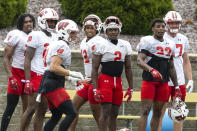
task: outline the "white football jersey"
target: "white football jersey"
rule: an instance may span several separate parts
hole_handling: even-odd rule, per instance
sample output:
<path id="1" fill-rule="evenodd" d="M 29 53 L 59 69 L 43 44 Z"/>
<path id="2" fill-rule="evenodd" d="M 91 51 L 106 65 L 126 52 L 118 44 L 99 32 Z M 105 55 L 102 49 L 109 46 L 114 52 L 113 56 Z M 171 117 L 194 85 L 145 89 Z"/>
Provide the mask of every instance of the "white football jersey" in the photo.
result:
<path id="1" fill-rule="evenodd" d="M 86 43 L 87 38 L 84 38 L 81 43 L 80 46 L 81 54 L 83 58 L 84 62 L 84 64 L 85 74 L 86 78 L 91 77 L 92 65 L 92 53 L 95 48 L 96 45 L 101 43 L 105 43 L 105 39 L 97 35 L 96 35 L 87 42 Z"/>
<path id="2" fill-rule="evenodd" d="M 118 41 L 117 45 L 116 45 L 112 43 L 108 40 L 105 41 L 105 43 L 100 44 L 97 46 L 96 47 L 93 53 L 97 55 L 102 55 L 101 63 L 102 62 L 116 61 L 120 61 L 124 62 L 125 60 L 125 56 L 127 55 L 131 55 L 132 51 L 132 50 L 131 46 L 129 42 L 121 39 L 118 39 Z"/>
<path id="3" fill-rule="evenodd" d="M 66 68 L 68 68 L 71 63 L 71 52 L 69 47 L 65 41 L 61 40 L 57 41 L 53 41 L 47 48 L 47 50 L 44 57 L 46 61 L 46 66 L 45 70 L 50 70 L 51 57 L 52 58 L 54 56 L 60 56 L 58 57 L 62 58 L 63 61 L 61 65 L 62 65 Z"/>
<path id="4" fill-rule="evenodd" d="M 139 44 L 138 45 L 138 49 L 139 51 L 143 50 L 143 49 L 148 51 L 152 54 L 159 57 L 164 58 L 170 58 L 174 52 L 175 46 L 174 42 L 169 39 L 164 38 L 164 42 L 163 40 L 162 42 L 156 39 L 152 36 L 144 36 L 146 37 L 142 37 Z M 151 58 L 148 56 L 145 60 L 145 62 L 148 62 Z"/>
<path id="5" fill-rule="evenodd" d="M 172 37 L 166 33 L 164 34 L 164 38 L 167 38 L 173 41 L 174 41 L 175 45 L 175 53 L 173 55 L 174 57 L 173 58 L 174 66 L 176 70 L 177 74 L 177 77 L 178 85 L 183 85 L 185 84 L 185 80 L 183 66 L 183 60 L 182 55 L 186 52 L 188 51 L 189 46 L 189 42 L 187 37 L 179 33 L 174 37 Z M 171 86 L 173 86 L 173 84 L 171 80 L 170 80 L 168 84 Z"/>
<path id="6" fill-rule="evenodd" d="M 12 30 L 14 31 L 10 31 L 7 35 L 4 41 L 7 45 L 14 46 L 15 48 L 13 56 L 12 66 L 16 68 L 23 69 L 24 69 L 24 63 L 25 53 L 27 40 L 28 35 L 24 32 L 19 30 Z"/>
<path id="7" fill-rule="evenodd" d="M 46 51 L 46 50 L 50 43 L 54 40 L 56 40 L 56 37 L 53 33 L 51 37 L 47 36 L 44 32 L 40 31 L 35 31 L 31 32 L 28 36 L 28 39 L 27 46 L 37 49 L 35 51 L 35 53 L 31 62 L 31 69 L 32 71 L 37 73 L 39 74 L 43 74 L 44 72 L 44 55 Z"/>

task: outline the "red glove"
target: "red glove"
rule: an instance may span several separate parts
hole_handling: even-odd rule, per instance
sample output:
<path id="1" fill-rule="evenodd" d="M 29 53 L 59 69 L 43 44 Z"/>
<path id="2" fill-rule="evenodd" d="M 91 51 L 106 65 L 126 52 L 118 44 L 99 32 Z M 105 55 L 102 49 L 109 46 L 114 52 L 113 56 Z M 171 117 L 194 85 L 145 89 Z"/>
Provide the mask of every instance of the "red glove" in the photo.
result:
<path id="1" fill-rule="evenodd" d="M 8 82 L 10 86 L 11 89 L 15 91 L 19 91 L 19 84 L 17 80 L 14 76 L 12 76 L 8 78 Z"/>
<path id="2" fill-rule="evenodd" d="M 160 81 L 163 79 L 162 76 L 156 69 L 152 68 L 149 72 L 151 73 L 155 80 Z"/>
<path id="3" fill-rule="evenodd" d="M 33 84 L 30 80 L 26 80 L 25 82 L 24 93 L 26 93 L 28 95 L 34 92 Z"/>
<path id="4" fill-rule="evenodd" d="M 131 100 L 132 96 L 132 94 L 134 90 L 133 88 L 128 88 L 126 93 L 125 93 L 124 97 L 125 99 L 127 95 L 128 96 L 127 101 L 127 103 Z"/>
<path id="5" fill-rule="evenodd" d="M 175 89 L 175 98 L 178 97 L 180 97 L 181 99 L 182 94 L 180 90 L 179 86 L 176 86 Z"/>
<path id="6" fill-rule="evenodd" d="M 101 100 L 105 97 L 101 94 L 100 90 L 96 89 L 93 89 L 94 94 L 94 98 L 96 102 L 101 102 Z"/>

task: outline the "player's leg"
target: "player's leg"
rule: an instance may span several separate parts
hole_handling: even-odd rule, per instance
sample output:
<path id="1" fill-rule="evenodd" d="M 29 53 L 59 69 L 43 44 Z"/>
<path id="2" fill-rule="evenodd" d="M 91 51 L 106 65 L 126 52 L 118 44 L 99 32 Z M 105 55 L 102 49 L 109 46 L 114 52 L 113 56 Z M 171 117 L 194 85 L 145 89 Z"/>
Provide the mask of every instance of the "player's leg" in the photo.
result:
<path id="1" fill-rule="evenodd" d="M 75 130 L 78 120 L 79 111 L 82 105 L 86 104 L 85 103 L 88 99 L 88 85 L 87 87 L 84 83 L 84 88 L 80 90 L 77 91 L 72 101 L 75 108 L 77 112 L 77 115 L 70 126 L 69 131 L 75 131 Z"/>
<path id="2" fill-rule="evenodd" d="M 153 131 L 157 131 L 158 129 L 159 124 L 160 120 L 160 118 L 163 106 L 164 106 L 165 102 L 155 101 L 153 105 L 153 115 L 151 121 L 150 125 L 151 123 L 151 130 Z"/>
<path id="3" fill-rule="evenodd" d="M 23 95 L 25 94 L 21 95 L 22 104 L 23 112 L 21 117 L 22 119 L 23 114 L 27 108 L 28 104 L 28 95 Z M 25 131 L 28 131 L 28 128 L 26 128 Z"/>
<path id="4" fill-rule="evenodd" d="M 75 130 L 78 120 L 79 116 L 78 118 L 79 112 L 79 110 L 83 104 L 86 104 L 84 103 L 88 100 L 86 100 L 80 96 L 79 96 L 76 94 L 73 99 L 72 102 L 73 100 L 73 104 L 76 110 L 77 114 L 75 118 L 70 126 L 69 131 L 75 131 Z"/>
<path id="5" fill-rule="evenodd" d="M 168 106 L 168 102 L 166 102 L 163 107 L 161 113 L 160 120 L 159 124 L 158 129 L 157 131 L 161 131 L 163 119 L 165 113 Z"/>
<path id="6" fill-rule="evenodd" d="M 172 91 L 171 91 L 173 87 L 174 86 L 168 86 L 168 99 L 165 103 L 162 110 L 159 124 L 158 131 L 161 131 L 162 126 L 162 122 L 164 121 L 162 121 L 165 114 L 167 107 L 168 109 L 169 104 L 168 103 L 170 96 L 173 97 L 171 95 Z"/>
<path id="7" fill-rule="evenodd" d="M 101 104 L 100 103 L 95 101 L 94 98 L 93 88 L 91 84 L 87 84 L 89 85 L 88 92 L 88 98 L 89 102 L 92 112 L 94 118 L 96 122 L 98 127 L 99 127 L 99 123 L 101 112 Z"/>
<path id="8" fill-rule="evenodd" d="M 62 116 L 62 113 L 56 108 L 52 108 L 54 109 L 50 109 L 51 113 L 52 113 L 52 117 L 47 121 L 44 127 L 44 131 L 53 131 L 53 130 L 58 123 Z"/>
<path id="9" fill-rule="evenodd" d="M 116 86 L 113 90 L 112 102 L 112 106 L 111 110 L 110 119 L 109 124 L 110 122 L 109 129 L 109 130 L 114 131 L 115 131 L 117 126 L 116 127 L 117 118 L 120 107 L 121 103 L 122 105 L 123 95 L 122 86 L 122 82 L 121 78 L 117 78 L 116 76 L 115 80 L 116 78 Z"/>
<path id="10" fill-rule="evenodd" d="M 141 113 L 138 126 L 139 127 L 139 131 L 145 131 L 146 129 L 148 116 L 152 107 L 153 103 L 153 100 L 149 99 L 142 99 L 141 102 Z"/>
<path id="11" fill-rule="evenodd" d="M 110 113 L 111 115 L 110 111 L 111 113 L 112 104 L 110 103 L 101 103 L 101 114 L 99 122 L 99 130 L 102 131 L 107 131 L 109 125 Z"/>
<path id="12" fill-rule="evenodd" d="M 94 118 L 97 124 L 97 126 L 99 126 L 99 122 L 101 113 L 101 105 L 99 104 L 90 104 L 90 105 L 92 112 Z"/>
<path id="13" fill-rule="evenodd" d="M 77 114 L 73 104 L 71 100 L 67 100 L 65 101 L 58 106 L 58 110 L 65 114 L 66 114 L 66 116 L 62 121 L 60 124 L 59 129 L 58 131 L 63 131 L 68 130 L 69 127 L 74 119 L 75 119 L 76 115 Z"/>
<path id="14" fill-rule="evenodd" d="M 117 105 L 112 104 L 111 112 L 109 122 L 109 130 L 112 131 L 116 131 L 116 127 L 117 127 L 116 123 L 118 114 L 120 107 L 121 106 Z"/>
<path id="15" fill-rule="evenodd" d="M 155 82 L 145 81 L 142 82 L 141 91 L 141 113 L 138 126 L 139 127 L 139 131 L 145 131 L 146 129 L 148 116 L 152 107 L 155 95 Z"/>
<path id="16" fill-rule="evenodd" d="M 22 104 L 23 114 L 27 108 L 28 104 L 28 95 L 21 95 Z"/>
<path id="17" fill-rule="evenodd" d="M 19 95 L 15 95 L 13 94 L 7 93 L 7 103 L 5 111 L 3 114 L 1 122 L 1 127 L 0 131 L 6 131 L 10 121 L 13 113 L 18 103 L 19 99 Z"/>
<path id="18" fill-rule="evenodd" d="M 29 95 L 28 98 L 28 104 L 27 108 L 23 114 L 22 118 L 21 119 L 20 131 L 25 131 L 26 128 L 28 128 L 31 121 L 33 115 L 38 105 L 39 104 L 35 101 L 37 96 L 37 93 L 33 93 Z"/>
<path id="19" fill-rule="evenodd" d="M 14 111 L 18 103 L 20 95 L 22 94 L 23 82 L 22 84 L 21 79 L 24 79 L 24 71 L 20 69 L 14 68 L 12 66 L 11 70 L 13 75 L 17 80 L 18 85 L 17 90 L 12 88 L 10 84 L 9 83 L 8 81 L 7 96 L 7 103 L 5 111 L 3 114 L 1 122 L 1 127 L 0 131 L 4 131 L 8 129 L 7 128 L 8 126 Z M 25 103 L 22 101 L 24 106 Z"/>
<path id="20" fill-rule="evenodd" d="M 45 114 L 47 110 L 48 106 L 47 107 L 47 102 L 45 96 L 42 96 L 41 99 L 41 101 L 38 106 L 35 113 L 34 122 L 34 131 L 42 131 L 43 125 Z"/>
<path id="21" fill-rule="evenodd" d="M 151 130 L 157 131 L 158 130 L 160 121 L 163 121 L 159 119 L 161 119 L 161 117 L 162 111 L 164 107 L 164 105 L 169 98 L 170 90 L 169 92 L 170 88 L 171 87 L 169 87 L 167 82 L 163 83 L 157 83 L 156 93 L 155 100 L 153 104 L 153 115 L 151 121 Z"/>

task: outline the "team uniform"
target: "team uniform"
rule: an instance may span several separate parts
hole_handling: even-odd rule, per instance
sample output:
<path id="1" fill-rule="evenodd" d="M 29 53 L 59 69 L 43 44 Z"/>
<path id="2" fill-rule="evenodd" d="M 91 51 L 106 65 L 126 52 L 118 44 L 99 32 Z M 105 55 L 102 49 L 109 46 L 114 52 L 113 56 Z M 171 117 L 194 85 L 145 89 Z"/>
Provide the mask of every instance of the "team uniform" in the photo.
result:
<path id="1" fill-rule="evenodd" d="M 142 76 L 143 80 L 141 90 L 141 99 L 150 99 L 163 102 L 167 102 L 165 101 L 168 100 L 169 94 L 168 84 L 169 78 L 169 60 L 172 60 L 173 58 L 172 54 L 174 53 L 175 46 L 174 42 L 170 40 L 165 38 L 164 41 L 160 42 L 161 41 L 157 40 L 152 36 L 146 36 L 141 38 L 140 43 L 138 46 L 139 52 L 147 55 L 145 62 L 150 66 L 158 71 L 159 71 L 163 78 L 163 80 L 159 81 L 155 80 L 151 74 L 150 72 L 144 70 Z"/>
<path id="2" fill-rule="evenodd" d="M 189 46 L 189 42 L 187 37 L 179 33 L 177 33 L 176 37 L 172 37 L 166 33 L 164 34 L 164 38 L 167 38 L 175 42 L 176 47 L 175 48 L 175 53 L 173 54 L 174 58 L 173 56 L 173 61 L 174 63 L 177 76 L 177 81 L 182 94 L 181 96 L 181 100 L 182 98 L 184 101 L 186 94 L 185 79 L 184 75 L 183 64 L 183 59 L 182 57 L 184 53 L 188 51 Z M 173 84 L 171 80 L 168 83 L 169 86 L 171 91 L 171 96 L 172 98 L 175 94 L 175 89 Z"/>
<path id="3" fill-rule="evenodd" d="M 47 36 L 44 32 L 40 31 L 34 31 L 30 33 L 28 37 L 27 46 L 37 49 L 35 51 L 35 53 L 31 62 L 31 82 L 33 83 L 34 91 L 35 92 L 37 92 L 39 86 L 44 72 L 44 64 L 47 64 L 45 63 L 44 62 L 44 55 L 47 48 L 51 42 L 52 41 L 56 39 L 55 33 L 54 35 L 53 33 L 51 37 Z"/>
<path id="4" fill-rule="evenodd" d="M 85 78 L 91 78 L 92 64 L 92 53 L 96 45 L 104 42 L 105 40 L 105 39 L 99 36 L 95 36 L 92 38 L 87 42 L 86 43 L 87 38 L 83 39 L 80 46 L 81 54 L 83 58 L 84 62 L 85 76 Z M 86 100 L 89 100 L 89 103 L 92 104 L 97 104 L 99 103 L 94 100 L 93 88 L 92 84 L 88 84 L 84 83 L 84 88 L 76 92 L 76 94 Z"/>
<path id="5" fill-rule="evenodd" d="M 131 55 L 132 49 L 130 43 L 124 40 L 118 39 L 117 41 L 112 43 L 111 41 L 107 40 L 103 43 L 95 47 L 95 50 L 92 52 L 97 55 L 102 55 L 101 64 L 102 66 L 101 73 L 98 78 L 97 87 L 101 92 L 102 96 L 103 94 L 103 98 L 101 101 L 102 103 L 107 102 L 109 102 L 113 104 L 120 105 L 122 104 L 123 93 L 122 88 L 122 81 L 121 76 L 126 55 Z"/>
<path id="6" fill-rule="evenodd" d="M 18 91 L 12 89 L 8 83 L 8 90 L 7 88 L 8 93 L 16 95 L 26 94 L 24 92 L 24 84 L 25 78 L 24 69 L 24 65 L 25 53 L 26 47 L 25 42 L 26 44 L 28 35 L 22 31 L 18 30 L 13 30 L 8 33 L 5 40 L 4 41 L 7 45 L 11 46 L 15 46 L 15 50 L 14 51 L 12 65 L 11 70 L 12 74 L 17 80 L 19 84 L 19 90 L 16 90 Z"/>
<path id="7" fill-rule="evenodd" d="M 63 41 L 62 40 L 60 41 L 55 41 L 50 44 L 45 55 L 46 61 L 46 66 L 42 81 L 39 88 L 40 92 L 46 96 L 48 103 L 49 108 L 51 109 L 56 108 L 62 103 L 65 101 L 70 100 L 69 94 L 66 91 L 64 87 L 65 81 L 65 76 L 60 76 L 50 72 L 50 68 L 51 58 L 54 56 L 59 56 L 63 61 L 61 65 L 62 67 L 67 68 L 71 63 L 71 53 L 70 49 L 67 44 Z"/>

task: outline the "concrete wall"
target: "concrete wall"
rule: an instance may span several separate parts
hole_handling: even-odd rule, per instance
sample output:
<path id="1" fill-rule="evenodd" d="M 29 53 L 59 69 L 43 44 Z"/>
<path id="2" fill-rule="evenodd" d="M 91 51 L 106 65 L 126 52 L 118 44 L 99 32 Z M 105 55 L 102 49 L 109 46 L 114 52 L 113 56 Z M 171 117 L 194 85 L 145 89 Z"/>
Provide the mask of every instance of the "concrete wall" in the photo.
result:
<path id="1" fill-rule="evenodd" d="M 6 73 L 3 66 L 2 60 L 3 52 L 1 48 L 0 55 L 0 90 L 1 94 L 0 95 L 0 120 L 1 118 L 6 106 L 6 100 L 7 78 Z M 141 77 L 142 69 L 139 68 L 136 63 L 136 54 L 135 52 L 132 56 L 132 65 L 134 80 L 134 85 L 135 91 L 139 91 L 142 79 Z M 99 129 L 97 129 L 95 121 L 92 119 L 80 119 L 77 127 L 77 131 L 96 131 Z M 8 131 L 17 130 L 19 130 L 20 117 L 22 109 L 21 106 L 21 99 L 18 105 L 10 122 L 9 126 Z M 72 61 L 71 70 L 80 71 L 84 74 L 83 66 L 83 62 L 79 51 L 73 51 L 72 54 Z M 139 115 L 140 113 L 140 108 L 141 104 L 138 102 L 131 102 L 127 104 L 126 105 L 126 109 L 125 114 L 132 115 Z M 190 60 L 192 64 L 193 73 L 194 87 L 194 91 L 197 91 L 196 85 L 197 86 L 196 80 L 197 82 L 197 65 L 196 67 L 197 61 L 197 55 L 188 55 L 190 56 Z M 197 121 L 186 121 L 184 124 L 184 131 L 196 131 L 197 129 Z M 85 114 L 91 113 L 88 102 L 81 108 L 80 113 L 87 113 Z M 193 103 L 188 103 L 188 106 L 190 110 L 189 116 L 195 116 L 195 104 Z M 126 120 L 118 120 L 118 129 L 122 128 L 127 126 L 128 124 Z M 137 131 L 137 124 L 138 126 L 137 120 L 133 120 L 133 131 Z M 124 88 L 126 91 L 127 87 L 127 84 L 123 73 L 123 82 Z M 67 88 L 70 89 L 74 89 L 68 84 L 67 83 Z M 122 106 L 119 113 L 121 114 L 122 112 Z M 32 131 L 32 123 L 30 131 Z M 54 129 L 57 130 L 57 129 L 58 128 Z"/>

